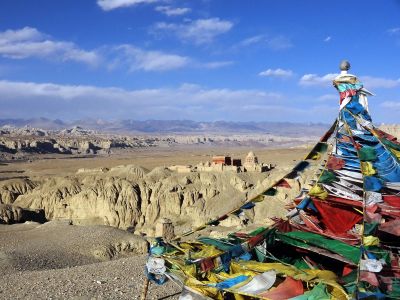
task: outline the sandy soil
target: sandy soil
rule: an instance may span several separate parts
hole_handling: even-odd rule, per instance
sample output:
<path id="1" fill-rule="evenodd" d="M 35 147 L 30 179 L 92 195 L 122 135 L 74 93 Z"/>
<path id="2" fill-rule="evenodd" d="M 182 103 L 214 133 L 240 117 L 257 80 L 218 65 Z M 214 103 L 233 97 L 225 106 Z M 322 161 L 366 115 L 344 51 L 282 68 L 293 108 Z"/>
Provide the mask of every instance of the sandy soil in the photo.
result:
<path id="1" fill-rule="evenodd" d="M 264 148 L 254 149 L 243 147 L 238 148 L 208 148 L 188 149 L 164 148 L 166 149 L 155 148 L 139 149 L 134 151 L 112 154 L 108 156 L 86 156 L 76 157 L 68 155 L 43 155 L 39 158 L 31 161 L 18 161 L 10 163 L 0 163 L 0 179 L 18 177 L 26 177 L 64 175 L 73 174 L 80 168 L 114 167 L 115 166 L 129 164 L 136 164 L 150 170 L 159 166 L 184 165 L 195 165 L 201 162 L 211 161 L 213 155 L 229 155 L 235 158 L 241 158 L 242 162 L 249 151 L 254 151 L 258 157 L 260 162 L 277 164 L 278 165 L 285 165 L 292 161 L 302 159 L 307 152 L 309 148 L 304 147 L 287 149 L 268 149 Z"/>
<path id="2" fill-rule="evenodd" d="M 101 299 L 140 299 L 140 294 L 142 290 L 145 277 L 143 270 L 146 256 L 138 256 L 94 264 L 85 265 L 68 268 L 36 271 L 19 272 L 2 278 L 0 284 L 0 299 Z M 164 285 L 160 286 L 151 283 L 148 290 L 147 299 L 178 299 L 181 290 L 170 281 Z"/>
<path id="3" fill-rule="evenodd" d="M 41 225 L 36 223 L 7 225 L 0 225 L 0 271 L 2 275 L 0 282 L 0 299 L 138 299 L 145 279 L 144 270 L 146 256 L 142 254 L 138 255 L 137 251 L 115 253 L 111 259 L 94 255 L 94 250 L 104 249 L 117 242 L 123 242 L 127 243 L 132 240 L 137 243 L 138 248 L 143 245 L 142 240 L 125 231 L 105 226 L 79 226 L 69 225 L 64 222 L 54 221 Z M 176 299 L 179 289 L 171 282 L 163 286 L 150 285 L 148 299 Z"/>

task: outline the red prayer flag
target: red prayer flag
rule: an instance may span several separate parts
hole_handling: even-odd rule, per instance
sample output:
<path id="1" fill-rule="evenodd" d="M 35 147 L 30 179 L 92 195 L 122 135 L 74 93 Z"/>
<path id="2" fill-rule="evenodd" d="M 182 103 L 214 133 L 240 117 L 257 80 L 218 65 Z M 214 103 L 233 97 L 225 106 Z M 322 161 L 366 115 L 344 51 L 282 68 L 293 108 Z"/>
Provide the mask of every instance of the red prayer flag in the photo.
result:
<path id="1" fill-rule="evenodd" d="M 302 281 L 293 279 L 293 278 L 288 276 L 283 282 L 274 289 L 271 290 L 260 294 L 260 296 L 269 299 L 274 300 L 289 299 L 303 294 L 304 290 Z"/>

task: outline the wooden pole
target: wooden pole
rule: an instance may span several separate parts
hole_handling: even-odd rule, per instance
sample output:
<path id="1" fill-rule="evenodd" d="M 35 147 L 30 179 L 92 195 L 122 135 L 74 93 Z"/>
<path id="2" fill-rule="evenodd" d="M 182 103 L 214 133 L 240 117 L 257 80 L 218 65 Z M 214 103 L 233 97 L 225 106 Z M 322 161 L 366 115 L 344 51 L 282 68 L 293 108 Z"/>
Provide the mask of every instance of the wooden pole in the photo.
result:
<path id="1" fill-rule="evenodd" d="M 149 278 L 146 277 L 145 281 L 143 285 L 142 294 L 141 292 L 140 300 L 146 300 L 149 284 Z"/>

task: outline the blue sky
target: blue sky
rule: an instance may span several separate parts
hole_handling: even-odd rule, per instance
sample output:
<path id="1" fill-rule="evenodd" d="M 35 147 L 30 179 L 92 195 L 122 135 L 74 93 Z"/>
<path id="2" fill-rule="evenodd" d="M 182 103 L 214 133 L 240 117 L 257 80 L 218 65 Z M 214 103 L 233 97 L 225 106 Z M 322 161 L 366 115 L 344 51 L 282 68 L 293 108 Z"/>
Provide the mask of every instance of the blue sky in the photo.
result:
<path id="1" fill-rule="evenodd" d="M 336 117 L 338 109 L 338 97 L 330 82 L 341 59 L 346 58 L 352 63 L 351 72 L 357 75 L 376 96 L 370 99 L 370 109 L 375 122 L 397 123 L 400 110 L 400 1 L 352 1 L 350 6 L 349 1 L 291 0 L 272 1 L 266 0 L 87 0 L 81 1 L 59 0 L 1 0 L 0 8 L 0 118 L 20 118 L 43 117 L 71 120 L 86 118 L 99 119 L 188 119 L 200 121 L 228 120 L 233 121 L 261 121 L 330 122 Z"/>

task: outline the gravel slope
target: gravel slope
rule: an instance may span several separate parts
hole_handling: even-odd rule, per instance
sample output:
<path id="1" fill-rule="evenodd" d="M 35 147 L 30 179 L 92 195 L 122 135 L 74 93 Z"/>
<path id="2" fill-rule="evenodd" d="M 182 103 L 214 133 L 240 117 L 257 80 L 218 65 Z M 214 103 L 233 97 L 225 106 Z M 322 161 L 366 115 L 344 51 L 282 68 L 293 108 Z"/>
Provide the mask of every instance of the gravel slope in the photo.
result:
<path id="1" fill-rule="evenodd" d="M 105 226 L 75 226 L 62 222 L 50 222 L 42 225 L 35 223 L 8 225 L 0 225 L 0 299 L 139 299 L 140 294 L 145 280 L 144 269 L 147 245 L 145 241 L 125 231 Z M 170 282 L 162 286 L 150 284 L 149 288 L 148 299 L 177 299 L 180 289 Z"/>
<path id="2" fill-rule="evenodd" d="M 108 299 L 139 299 L 145 277 L 143 270 L 146 258 L 145 254 L 137 257 L 124 258 L 116 260 L 68 268 L 48 270 L 18 272 L 2 277 L 0 281 L 0 299 Z M 170 281 L 161 287 L 151 283 L 148 292 L 148 299 L 178 299 L 180 289 Z"/>

